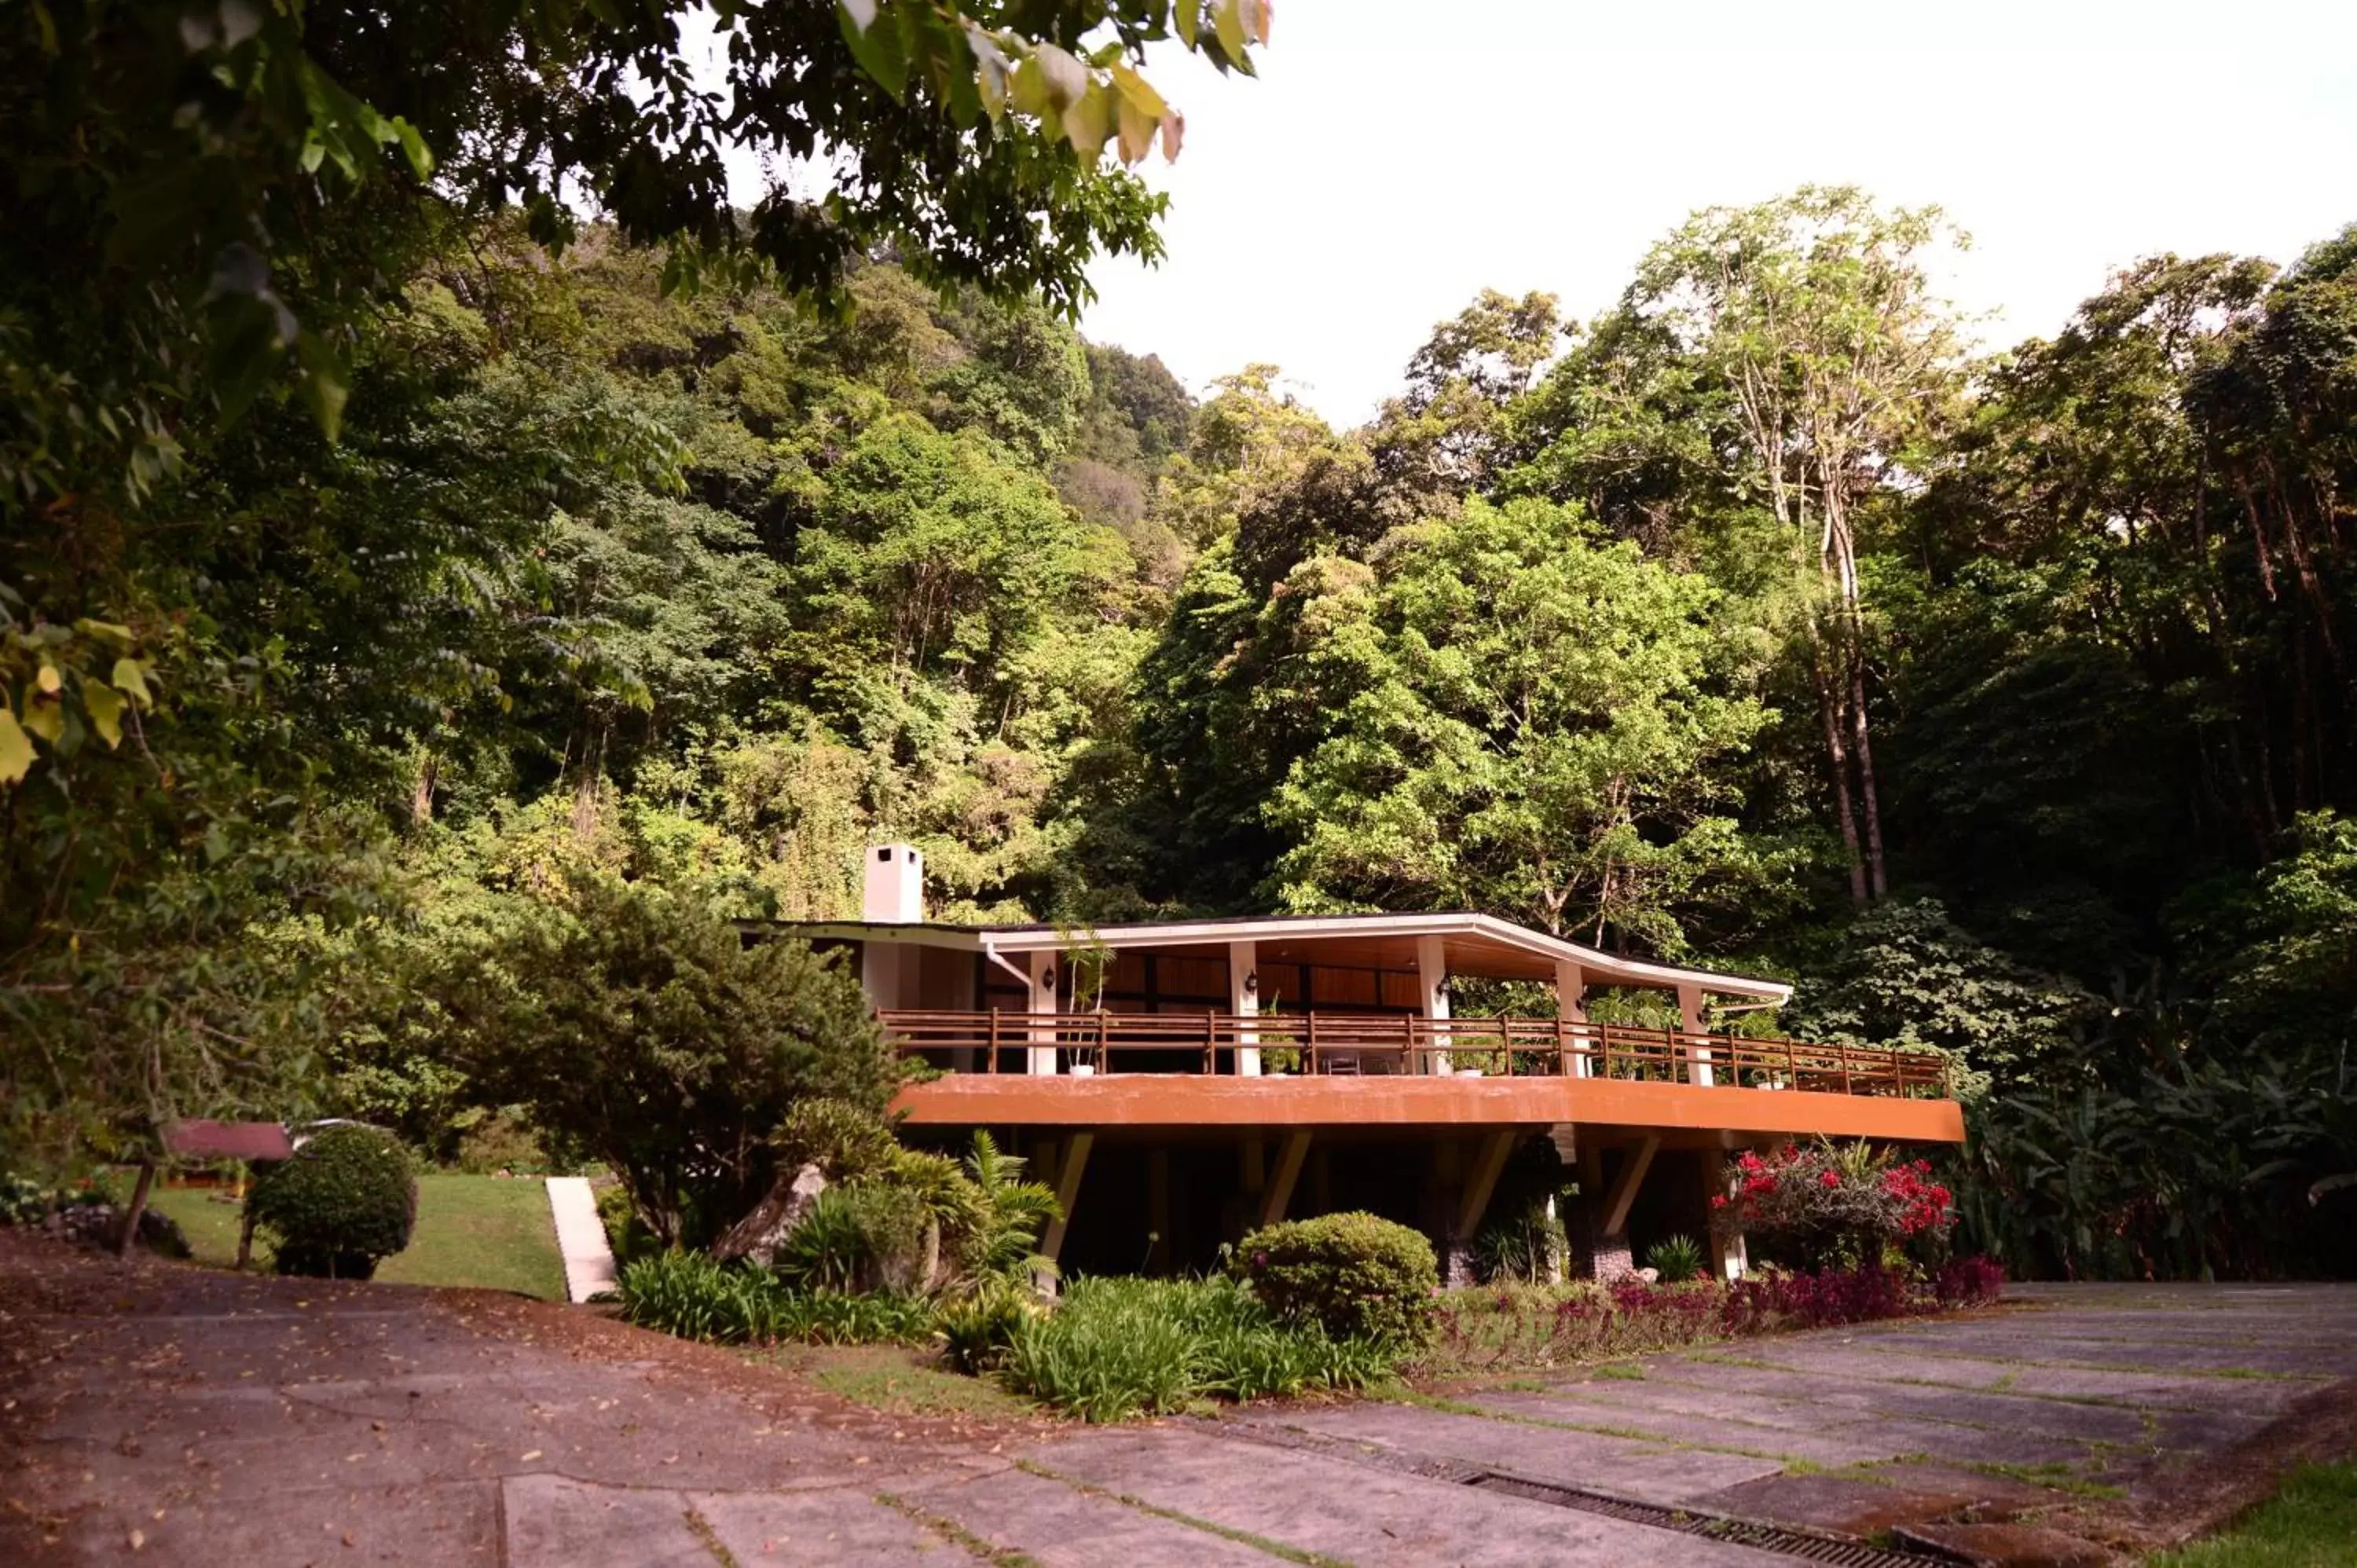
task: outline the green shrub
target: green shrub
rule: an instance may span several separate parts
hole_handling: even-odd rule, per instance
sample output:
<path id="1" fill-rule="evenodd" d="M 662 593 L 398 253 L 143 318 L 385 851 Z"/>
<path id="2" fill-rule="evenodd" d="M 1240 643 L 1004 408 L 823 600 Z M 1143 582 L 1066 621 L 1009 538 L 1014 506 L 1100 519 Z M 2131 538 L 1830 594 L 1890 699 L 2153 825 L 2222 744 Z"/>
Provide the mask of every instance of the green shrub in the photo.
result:
<path id="1" fill-rule="evenodd" d="M 636 1259 L 652 1255 L 662 1250 L 661 1244 L 638 1215 L 627 1188 L 615 1182 L 596 1188 L 597 1209 L 619 1267 Z"/>
<path id="2" fill-rule="evenodd" d="M 1157 1282 L 1107 1278 L 1076 1280 L 1053 1312 L 1020 1326 L 1011 1337 L 1001 1377 L 1009 1387 L 1091 1422 L 1113 1422 L 1136 1414 L 1175 1412 L 1198 1397 L 1196 1371 L 1197 1338 L 1177 1315 L 1164 1308 L 1168 1287 Z"/>
<path id="3" fill-rule="evenodd" d="M 989 1276 L 969 1294 L 945 1302 L 937 1308 L 936 1326 L 945 1360 L 957 1371 L 974 1375 L 998 1368 L 1002 1363 L 1016 1334 L 1034 1314 L 1023 1290 L 1008 1279 Z"/>
<path id="4" fill-rule="evenodd" d="M 791 1289 L 772 1273 L 753 1266 L 723 1264 L 702 1253 L 667 1251 L 635 1259 L 622 1269 L 617 1285 L 625 1321 L 680 1337 L 716 1343 L 765 1345 L 785 1340 L 826 1344 L 925 1343 L 934 1335 L 935 1318 L 931 1305 L 920 1296 L 888 1292 L 860 1293 Z"/>
<path id="5" fill-rule="evenodd" d="M 1360 1387 L 1389 1376 L 1394 1356 L 1384 1341 L 1332 1339 L 1314 1324 L 1286 1326 L 1237 1282 L 1226 1278 L 1189 1281 L 1095 1278 L 1077 1280 L 1051 1313 L 1019 1319 L 1008 1338 L 999 1376 L 1008 1387 L 1092 1422 L 1116 1421 L 1138 1414 L 1168 1412 L 1210 1396 L 1239 1401 L 1297 1395 L 1319 1388 Z"/>
<path id="6" fill-rule="evenodd" d="M 339 1124 L 307 1137 L 291 1158 L 268 1166 L 258 1176 L 247 1197 L 247 1212 L 274 1237 L 276 1270 L 282 1273 L 361 1279 L 370 1278 L 381 1259 L 403 1251 L 409 1243 L 414 1221 L 416 1189 L 407 1153 L 391 1134 L 371 1127 Z"/>
<path id="7" fill-rule="evenodd" d="M 520 1107 L 507 1107 L 485 1112 L 479 1107 L 460 1114 L 464 1121 L 455 1163 L 460 1171 L 472 1175 L 543 1176 L 554 1173 L 554 1164 L 538 1132 Z"/>
<path id="8" fill-rule="evenodd" d="M 1690 1236 L 1677 1233 L 1656 1243 L 1646 1253 L 1646 1265 L 1655 1270 L 1662 1283 L 1675 1283 L 1689 1281 L 1705 1273 L 1707 1261 L 1702 1246 Z"/>
<path id="9" fill-rule="evenodd" d="M 1486 1225 L 1475 1239 L 1473 1250 L 1475 1266 L 1485 1282 L 1545 1283 L 1555 1277 L 1568 1251 L 1566 1234 L 1560 1219 L 1548 1211 L 1548 1194 L 1540 1193 L 1521 1208 Z"/>
<path id="10" fill-rule="evenodd" d="M 929 1214 L 919 1194 L 896 1185 L 872 1184 L 864 1186 L 830 1187 L 819 1195 L 807 1216 L 783 1239 L 773 1263 L 780 1279 L 800 1289 L 845 1292 L 913 1282 L 918 1253 L 923 1245 Z"/>
<path id="11" fill-rule="evenodd" d="M 1247 1235 L 1232 1254 L 1230 1268 L 1281 1321 L 1290 1325 L 1316 1324 L 1331 1339 L 1374 1338 L 1409 1346 L 1421 1342 L 1428 1329 L 1432 1303 L 1439 1285 L 1436 1257 L 1427 1239 L 1413 1230 L 1363 1212 L 1350 1212 L 1265 1227 Z"/>

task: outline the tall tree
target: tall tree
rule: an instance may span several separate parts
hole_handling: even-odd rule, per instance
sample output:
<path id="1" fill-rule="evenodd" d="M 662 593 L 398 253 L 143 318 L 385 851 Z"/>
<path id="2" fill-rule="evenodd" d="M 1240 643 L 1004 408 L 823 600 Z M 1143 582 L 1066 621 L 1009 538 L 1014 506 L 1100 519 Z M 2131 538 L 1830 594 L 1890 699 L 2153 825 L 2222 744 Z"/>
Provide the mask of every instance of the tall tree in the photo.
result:
<path id="1" fill-rule="evenodd" d="M 1625 298 L 1623 308 L 1659 326 L 1727 391 L 1746 462 L 1746 487 L 1769 507 L 1818 580 L 1807 621 L 1826 759 L 1856 902 L 1883 896 L 1889 885 L 1868 715 L 1866 624 L 1858 540 L 1862 510 L 1875 491 L 1903 478 L 1910 450 L 1938 427 L 1960 385 L 1961 350 L 1951 317 L 1931 295 L 1924 253 L 1960 239 L 1933 209 L 1884 210 L 1855 188 L 1809 188 L 1751 208 L 1706 209 L 1654 248 Z"/>
<path id="2" fill-rule="evenodd" d="M 1604 542 L 1574 510 L 1528 499 L 1498 508 L 1476 499 L 1455 519 L 1415 525 L 1388 538 L 1372 569 L 1328 558 L 1306 565 L 1290 585 L 1308 641 L 1280 666 L 1291 691 L 1274 699 L 1323 714 L 1320 736 L 1268 801 L 1268 821 L 1291 841 L 1271 875 L 1286 908 L 1480 908 L 1618 947 L 1674 955 L 1686 950 L 1688 923 L 1773 861 L 1726 815 L 1725 762 L 1741 753 L 1767 719 L 1756 700 L 1729 693 L 1711 618 L 1718 596 L 1706 581 L 1646 562 L 1631 544 Z"/>

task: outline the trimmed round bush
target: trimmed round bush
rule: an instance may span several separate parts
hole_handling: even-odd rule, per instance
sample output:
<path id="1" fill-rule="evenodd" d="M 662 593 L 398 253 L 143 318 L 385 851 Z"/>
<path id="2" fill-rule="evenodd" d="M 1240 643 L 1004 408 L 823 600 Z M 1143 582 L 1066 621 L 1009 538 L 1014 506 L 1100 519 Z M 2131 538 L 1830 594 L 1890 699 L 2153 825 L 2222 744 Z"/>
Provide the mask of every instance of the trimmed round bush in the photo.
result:
<path id="1" fill-rule="evenodd" d="M 356 1279 L 371 1278 L 379 1261 L 407 1247 L 414 1222 L 416 1188 L 406 1152 L 390 1133 L 362 1125 L 327 1128 L 306 1140 L 291 1158 L 270 1166 L 256 1178 L 246 1202 L 249 1214 L 276 1237 L 276 1267 L 280 1273 Z"/>
<path id="2" fill-rule="evenodd" d="M 1230 1268 L 1282 1322 L 1318 1325 L 1333 1339 L 1372 1338 L 1405 1345 L 1419 1344 L 1428 1331 L 1433 1299 L 1440 1286 L 1436 1258 L 1429 1241 L 1416 1230 L 1366 1212 L 1351 1211 L 1269 1226 L 1246 1235 L 1232 1255 Z"/>

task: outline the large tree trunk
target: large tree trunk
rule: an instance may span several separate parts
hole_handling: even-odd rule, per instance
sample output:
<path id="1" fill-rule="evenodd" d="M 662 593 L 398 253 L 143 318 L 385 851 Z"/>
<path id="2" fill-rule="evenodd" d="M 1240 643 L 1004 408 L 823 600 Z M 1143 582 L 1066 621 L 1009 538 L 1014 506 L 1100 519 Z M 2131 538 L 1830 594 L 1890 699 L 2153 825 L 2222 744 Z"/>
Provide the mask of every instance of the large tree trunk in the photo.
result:
<path id="1" fill-rule="evenodd" d="M 411 808 L 414 825 L 422 827 L 430 822 L 433 813 L 433 803 L 438 779 L 438 760 L 430 751 L 421 757 L 413 791 Z"/>
<path id="2" fill-rule="evenodd" d="M 1864 676 L 1864 650 L 1854 643 L 1850 650 L 1850 714 L 1853 729 L 1853 743 L 1857 762 L 1864 827 L 1866 862 L 1872 896 L 1879 900 L 1889 893 L 1878 806 L 1878 789 L 1871 751 Z"/>
<path id="3" fill-rule="evenodd" d="M 1862 907 L 1869 901 L 1867 877 L 1851 793 L 1840 696 L 1837 688 L 1824 666 L 1825 649 L 1820 634 L 1816 650 L 1816 680 L 1825 746 L 1835 793 L 1837 822 L 1847 854 L 1853 902 Z"/>

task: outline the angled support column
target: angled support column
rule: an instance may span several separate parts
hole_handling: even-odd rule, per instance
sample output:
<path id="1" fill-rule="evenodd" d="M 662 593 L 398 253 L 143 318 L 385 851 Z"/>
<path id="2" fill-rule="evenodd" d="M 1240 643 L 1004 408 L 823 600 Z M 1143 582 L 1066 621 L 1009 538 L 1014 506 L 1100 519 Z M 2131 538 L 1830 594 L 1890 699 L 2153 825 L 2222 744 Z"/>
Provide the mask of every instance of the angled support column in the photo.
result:
<path id="1" fill-rule="evenodd" d="M 1094 1141 L 1093 1132 L 1079 1132 L 1072 1134 L 1064 1147 L 1051 1176 L 1060 1212 L 1049 1224 L 1039 1242 L 1039 1253 L 1052 1262 L 1060 1261 L 1060 1251 L 1076 1205 L 1078 1189 Z"/>
<path id="2" fill-rule="evenodd" d="M 1606 1237 L 1618 1238 L 1625 1234 L 1626 1221 L 1635 1196 L 1661 1144 L 1659 1135 L 1648 1135 L 1623 1166 L 1605 1201 L 1602 1231 Z"/>
<path id="3" fill-rule="evenodd" d="M 1493 1131 L 1485 1136 L 1471 1170 L 1466 1176 L 1460 1208 L 1457 1217 L 1456 1236 L 1469 1241 L 1480 1224 L 1498 1181 L 1520 1134 L 1513 1129 Z"/>
<path id="4" fill-rule="evenodd" d="M 1275 1171 L 1267 1186 L 1260 1221 L 1263 1226 L 1273 1225 L 1283 1220 L 1309 1149 L 1311 1133 L 1305 1130 L 1288 1132 Z"/>

